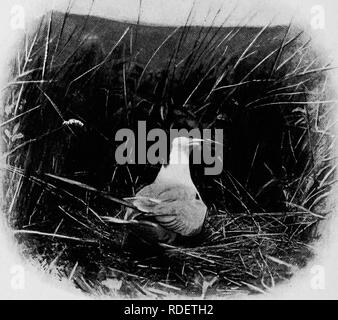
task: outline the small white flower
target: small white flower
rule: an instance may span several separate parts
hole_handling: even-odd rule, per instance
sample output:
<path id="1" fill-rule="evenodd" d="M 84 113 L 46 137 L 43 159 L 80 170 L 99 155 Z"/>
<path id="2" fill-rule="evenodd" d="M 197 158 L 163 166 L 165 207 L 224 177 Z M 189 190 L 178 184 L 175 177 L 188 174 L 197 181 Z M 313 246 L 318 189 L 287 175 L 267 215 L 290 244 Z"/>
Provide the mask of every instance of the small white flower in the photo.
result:
<path id="1" fill-rule="evenodd" d="M 80 120 L 74 119 L 70 119 L 68 120 L 63 122 L 63 126 L 64 125 L 70 126 L 69 125 L 80 127 L 83 127 L 84 125 Z"/>

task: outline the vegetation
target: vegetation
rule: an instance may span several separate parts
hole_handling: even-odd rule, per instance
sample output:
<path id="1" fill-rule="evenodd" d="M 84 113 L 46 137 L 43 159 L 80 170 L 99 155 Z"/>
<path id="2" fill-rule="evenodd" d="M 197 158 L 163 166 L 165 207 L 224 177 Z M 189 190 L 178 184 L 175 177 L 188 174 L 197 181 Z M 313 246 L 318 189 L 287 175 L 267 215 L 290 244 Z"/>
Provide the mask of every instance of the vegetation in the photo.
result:
<path id="1" fill-rule="evenodd" d="M 328 199 L 334 180 L 335 167 L 333 163 L 334 123 L 330 116 L 336 101 L 330 83 L 330 65 L 312 46 L 306 33 L 293 26 L 253 28 L 247 27 L 199 27 L 187 25 L 177 28 L 131 25 L 98 18 L 52 12 L 46 16 L 27 34 L 13 59 L 8 85 L 3 91 L 5 96 L 4 118 L 1 124 L 6 160 L 4 184 L 6 217 L 26 255 L 40 261 L 44 269 L 61 278 L 67 277 L 85 292 L 93 294 L 121 294 L 131 297 L 165 297 L 169 295 L 223 295 L 249 291 L 255 293 L 265 292 L 304 266 L 312 254 L 311 243 L 319 237 L 315 229 L 330 211 Z M 116 131 L 121 128 L 136 129 L 139 120 L 147 120 L 147 128 L 222 128 L 224 132 L 224 170 L 220 176 L 203 176 L 203 165 L 191 165 L 193 179 L 209 210 L 204 230 L 198 238 L 172 246 L 164 245 L 154 248 L 133 237 L 123 226 L 104 223 L 100 216 L 123 217 L 124 207 L 107 198 L 107 194 L 120 199 L 134 195 L 139 188 L 153 181 L 160 167 L 151 165 L 116 165 L 114 157 Z M 97 189 L 81 188 L 70 181 L 77 181 Z M 71 179 L 66 183 L 50 175 Z"/>

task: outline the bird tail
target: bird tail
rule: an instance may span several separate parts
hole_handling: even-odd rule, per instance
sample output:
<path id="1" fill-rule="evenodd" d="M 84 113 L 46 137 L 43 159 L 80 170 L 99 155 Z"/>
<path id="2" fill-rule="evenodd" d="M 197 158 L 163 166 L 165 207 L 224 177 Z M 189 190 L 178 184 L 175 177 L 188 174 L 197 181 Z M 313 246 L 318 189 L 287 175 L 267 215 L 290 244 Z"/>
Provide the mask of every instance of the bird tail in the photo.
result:
<path id="1" fill-rule="evenodd" d="M 124 220 L 116 218 L 111 217 L 101 217 L 105 221 L 115 224 L 123 225 L 138 236 L 149 242 L 154 243 L 164 242 L 165 243 L 170 243 L 174 241 L 176 237 L 175 233 L 163 228 L 158 224 L 150 221 L 140 220 Z"/>

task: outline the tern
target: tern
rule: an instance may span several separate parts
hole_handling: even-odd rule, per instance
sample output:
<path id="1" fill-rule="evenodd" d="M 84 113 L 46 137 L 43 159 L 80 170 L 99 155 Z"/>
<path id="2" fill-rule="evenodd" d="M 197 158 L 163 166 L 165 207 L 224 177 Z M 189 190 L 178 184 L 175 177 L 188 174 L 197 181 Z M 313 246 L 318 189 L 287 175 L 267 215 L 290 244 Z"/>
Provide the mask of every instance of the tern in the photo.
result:
<path id="1" fill-rule="evenodd" d="M 189 237 L 194 236 L 200 233 L 202 229 L 206 215 L 207 208 L 202 200 L 196 187 L 191 178 L 189 164 L 189 154 L 193 147 L 200 146 L 201 139 L 196 139 L 184 137 L 178 137 L 173 140 L 168 164 L 162 166 L 156 178 L 153 183 L 144 187 L 136 193 L 135 197 L 123 198 L 130 201 L 137 210 L 129 207 L 126 211 L 124 219 L 130 224 L 135 232 L 145 239 L 152 242 L 160 242 L 170 244 L 179 236 Z M 151 213 L 150 217 L 141 213 Z"/>
<path id="2" fill-rule="evenodd" d="M 136 193 L 136 195 L 122 200 L 114 197 L 108 193 L 97 189 L 91 186 L 71 179 L 50 174 L 45 174 L 50 177 L 95 193 L 107 199 L 120 204 L 126 207 L 124 219 L 108 216 L 96 216 L 103 222 L 108 222 L 127 226 L 138 235 L 149 242 L 165 243 L 169 244 L 173 242 L 178 236 L 189 237 L 197 235 L 201 232 L 205 219 L 207 211 L 207 207 L 202 200 L 196 187 L 191 178 L 189 164 L 189 155 L 193 147 L 200 146 L 200 142 L 205 140 L 183 137 L 178 137 L 173 140 L 168 165 L 163 165 L 153 183 L 144 187 Z"/>

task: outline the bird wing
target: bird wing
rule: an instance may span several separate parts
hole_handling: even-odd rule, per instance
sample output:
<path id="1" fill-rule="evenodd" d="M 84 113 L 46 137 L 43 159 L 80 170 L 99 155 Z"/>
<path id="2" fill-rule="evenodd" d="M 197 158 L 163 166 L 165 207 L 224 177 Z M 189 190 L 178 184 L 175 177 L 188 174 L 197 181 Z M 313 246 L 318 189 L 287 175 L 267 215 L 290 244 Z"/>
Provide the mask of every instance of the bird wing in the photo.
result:
<path id="1" fill-rule="evenodd" d="M 123 200 L 128 200 L 132 202 L 132 204 L 140 210 L 146 212 L 150 212 L 154 213 L 154 208 L 159 205 L 180 200 L 192 200 L 196 198 L 196 191 L 195 189 L 180 185 L 166 185 L 155 183 L 146 186 L 136 193 L 135 197 L 125 198 Z M 135 215 L 139 214 L 132 209 L 127 209 L 126 214 L 126 219 L 134 218 Z"/>
<path id="2" fill-rule="evenodd" d="M 110 223 L 124 225 L 132 231 L 138 234 L 146 240 L 153 242 L 160 242 L 171 243 L 176 237 L 176 233 L 170 231 L 164 228 L 159 224 L 148 221 L 142 220 L 124 220 L 108 216 L 101 218 Z"/>
<path id="3" fill-rule="evenodd" d="M 199 233 L 203 225 L 206 216 L 207 208 L 205 204 L 201 200 L 193 199 L 195 200 L 184 201 L 182 200 L 174 201 L 170 203 L 162 203 L 157 205 L 153 208 L 153 212 L 159 215 L 154 216 L 154 220 L 166 229 L 174 232 L 179 234 L 183 236 L 191 236 L 195 235 Z"/>
<path id="4" fill-rule="evenodd" d="M 173 232 L 185 236 L 191 236 L 199 233 L 203 225 L 206 216 L 207 208 L 201 199 L 196 199 L 196 189 L 180 185 L 166 185 L 154 183 L 145 187 L 138 192 L 135 197 L 129 198 L 136 207 L 140 210 L 154 214 L 152 218 L 147 217 L 139 213 L 132 209 L 128 208 L 126 212 L 125 220 L 136 219 L 140 221 L 152 221 L 159 224 L 161 232 L 166 230 L 170 234 Z"/>
<path id="5" fill-rule="evenodd" d="M 124 198 L 124 200 L 131 201 L 133 205 L 143 212 L 152 212 L 152 208 L 157 204 L 161 203 L 163 201 L 161 200 L 145 196 L 136 196 L 134 197 Z M 129 209 L 130 212 L 134 210 L 131 209 L 131 210 Z"/>
<path id="6" fill-rule="evenodd" d="M 135 227 L 139 232 L 141 234 L 147 238 L 151 238 L 155 241 L 159 241 L 168 242 L 167 237 L 171 241 L 175 239 L 175 234 L 179 234 L 183 236 L 192 236 L 198 234 L 201 230 L 206 216 L 207 208 L 203 201 L 196 199 L 186 201 L 180 200 L 169 202 L 164 202 L 157 204 L 152 207 L 152 211 L 155 215 L 150 218 L 145 216 L 139 215 L 131 209 L 128 209 L 127 214 L 127 219 L 137 219 L 128 221 L 135 221 L 135 223 L 130 225 Z M 139 224 L 139 222 L 144 222 L 144 224 Z"/>
<path id="7" fill-rule="evenodd" d="M 163 202 L 164 201 L 169 202 L 167 201 L 185 200 L 196 199 L 196 189 L 179 184 L 165 184 L 153 183 L 153 184 L 146 186 L 137 192 L 135 198 L 139 199 L 143 198 L 143 200 L 147 199 L 154 203 L 158 202 L 159 200 Z"/>

